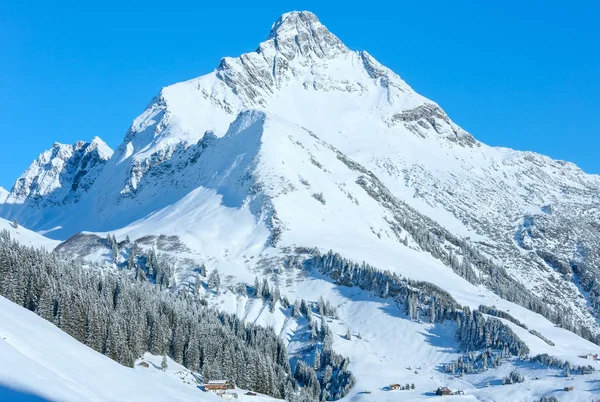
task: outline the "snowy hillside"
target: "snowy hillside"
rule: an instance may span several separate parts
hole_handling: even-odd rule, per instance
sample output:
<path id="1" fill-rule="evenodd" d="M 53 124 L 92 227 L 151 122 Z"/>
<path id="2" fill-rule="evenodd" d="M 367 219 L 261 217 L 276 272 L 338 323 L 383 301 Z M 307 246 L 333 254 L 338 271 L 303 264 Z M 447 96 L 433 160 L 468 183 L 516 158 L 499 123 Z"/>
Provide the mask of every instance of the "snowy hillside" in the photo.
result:
<path id="1" fill-rule="evenodd" d="M 47 250 L 52 250 L 61 242 L 59 241 L 50 239 L 25 228 L 19 224 L 15 226 L 14 222 L 9 222 L 1 218 L 0 219 L 0 231 L 6 230 L 12 238 L 16 240 L 20 243 L 27 246 L 32 246 L 36 248 L 43 248 Z"/>
<path id="2" fill-rule="evenodd" d="M 419 400 L 441 385 L 465 389 L 471 395 L 454 399 L 527 400 L 549 395 L 565 400 L 586 400 L 596 393 L 597 374 L 562 378 L 564 368 L 589 364 L 579 356 L 598 352 L 600 336 L 598 321 L 600 270 L 597 195 L 600 190 L 600 177 L 586 174 L 573 164 L 536 154 L 486 146 L 456 125 L 438 105 L 416 93 L 407 83 L 364 51 L 351 51 L 310 12 L 294 12 L 282 15 L 255 52 L 224 58 L 213 73 L 163 88 L 133 124 L 114 153 L 99 138 L 69 146 L 57 144 L 38 158 L 4 197 L 0 192 L 0 215 L 53 238 L 66 240 L 55 249 L 64 256 L 79 256 L 110 270 L 124 271 L 137 280 L 159 284 L 156 266 L 174 275 L 168 288 L 189 293 L 245 320 L 271 326 L 286 341 L 291 358 L 311 362 L 320 346 L 304 338 L 311 320 L 291 319 L 294 307 L 273 308 L 278 300 L 247 294 L 255 277 L 266 280 L 293 303 L 295 298 L 315 304 L 320 295 L 337 307 L 337 318 L 329 318 L 335 352 L 348 358 L 357 383 L 346 399 L 365 400 Z M 480 353 L 493 345 L 505 364 L 457 377 L 444 370 L 467 351 Z M 516 367 L 529 378 L 525 384 L 501 385 L 502 378 Z M 382 388 L 396 381 L 415 383 L 417 391 L 390 393 Z M 543 353 L 561 360 L 561 364 L 539 364 L 528 359 Z M 207 277 L 202 269 L 221 273 L 222 285 Z M 557 388 L 576 383 L 576 391 L 558 395 Z M 34 244 L 33 234 L 22 229 L 23 243 Z M 347 331 L 362 337 L 349 341 L 343 339 Z M 321 382 L 325 368 L 313 369 Z"/>
<path id="3" fill-rule="evenodd" d="M 139 361 L 135 369 L 125 367 L 83 345 L 40 317 L 0 297 L 0 358 L 3 363 L 0 367 L 0 400 L 7 401 L 124 401 L 188 401 L 192 400 L 207 401 L 220 401 L 218 397 L 204 392 L 199 388 L 191 372 L 169 359 L 167 370 L 161 371 L 161 358 L 147 354 Z M 265 401 L 275 401 L 271 398 L 260 396 L 250 398 L 240 394 L 240 400 Z M 143 361 L 150 363 L 148 368 L 138 365 Z"/>

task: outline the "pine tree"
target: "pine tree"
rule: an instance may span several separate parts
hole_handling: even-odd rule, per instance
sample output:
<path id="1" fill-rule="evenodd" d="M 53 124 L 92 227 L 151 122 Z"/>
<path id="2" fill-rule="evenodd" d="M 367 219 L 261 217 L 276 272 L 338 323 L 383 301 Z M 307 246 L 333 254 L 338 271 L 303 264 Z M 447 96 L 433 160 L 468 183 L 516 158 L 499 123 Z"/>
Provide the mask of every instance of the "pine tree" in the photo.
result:
<path id="1" fill-rule="evenodd" d="M 321 365 L 321 354 L 318 348 L 315 352 L 314 360 L 313 365 L 314 370 L 317 371 L 320 369 Z"/>
<path id="2" fill-rule="evenodd" d="M 130 247 L 128 256 L 127 267 L 129 270 L 133 270 L 135 268 L 136 264 L 136 253 L 137 249 L 134 244 L 132 247 Z"/>
<path id="3" fill-rule="evenodd" d="M 274 287 L 272 298 L 273 308 L 275 308 L 277 302 L 279 302 L 281 297 L 279 287 L 277 286 Z"/>
<path id="4" fill-rule="evenodd" d="M 292 309 L 291 314 L 293 318 L 299 318 L 301 314 L 300 311 L 300 301 L 297 299 L 292 307 Z"/>
<path id="5" fill-rule="evenodd" d="M 162 361 L 161 364 L 161 368 L 164 372 L 168 368 L 168 364 L 166 355 L 163 355 Z"/>
<path id="6" fill-rule="evenodd" d="M 114 235 L 113 234 L 112 243 L 112 255 L 113 261 L 116 265 L 118 262 L 118 258 L 119 252 L 118 243 Z"/>
<path id="7" fill-rule="evenodd" d="M 198 296 L 201 290 L 202 286 L 202 282 L 198 273 L 196 273 L 195 278 L 194 287 L 194 291 L 193 289 L 194 296 Z"/>
<path id="8" fill-rule="evenodd" d="M 14 218 L 12 222 L 12 225 L 14 229 L 18 229 L 19 227 L 18 221 L 17 218 Z"/>
<path id="9" fill-rule="evenodd" d="M 209 287 L 214 288 L 217 292 L 219 291 L 220 283 L 220 277 L 219 273 L 217 269 L 214 269 L 210 274 L 207 283 Z"/>
<path id="10" fill-rule="evenodd" d="M 258 277 L 255 277 L 254 286 L 255 296 L 256 298 L 260 298 L 262 295 L 262 288 L 259 280 Z"/>

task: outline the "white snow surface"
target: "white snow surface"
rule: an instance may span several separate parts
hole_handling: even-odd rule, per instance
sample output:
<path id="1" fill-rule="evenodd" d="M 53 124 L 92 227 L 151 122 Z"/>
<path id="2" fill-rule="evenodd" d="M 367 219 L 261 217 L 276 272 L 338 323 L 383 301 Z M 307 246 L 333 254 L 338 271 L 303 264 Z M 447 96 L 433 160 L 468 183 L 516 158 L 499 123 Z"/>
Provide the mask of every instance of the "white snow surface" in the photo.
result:
<path id="1" fill-rule="evenodd" d="M 36 248 L 42 248 L 51 251 L 61 242 L 59 241 L 47 238 L 22 226 L 19 223 L 15 228 L 14 222 L 8 222 L 7 220 L 0 218 L 0 231 L 5 230 L 10 234 L 11 238 L 16 240 L 23 245 L 30 246 Z"/>
<path id="2" fill-rule="evenodd" d="M 0 382 L 0 401 L 54 401 L 58 402 L 105 401 L 117 402 L 148 401 L 216 401 L 223 400 L 213 394 L 203 392 L 195 380 L 198 376 L 168 358 L 168 368 L 164 371 L 160 370 L 162 357 L 147 354 L 137 362 L 135 368 L 127 368 L 83 345 L 53 325 L 27 310 L 0 296 Z M 238 389 L 239 401 L 251 400 L 259 402 L 276 401 L 272 398 L 260 395 L 255 397 L 244 396 L 242 391 Z M 150 364 L 148 368 L 138 365 L 142 360 Z"/>

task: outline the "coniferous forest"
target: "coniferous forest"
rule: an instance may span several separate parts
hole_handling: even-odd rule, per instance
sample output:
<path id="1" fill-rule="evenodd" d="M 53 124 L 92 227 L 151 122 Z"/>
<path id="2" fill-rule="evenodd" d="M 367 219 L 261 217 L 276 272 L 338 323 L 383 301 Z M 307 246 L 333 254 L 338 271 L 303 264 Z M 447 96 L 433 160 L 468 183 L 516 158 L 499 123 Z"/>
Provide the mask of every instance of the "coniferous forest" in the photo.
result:
<path id="1" fill-rule="evenodd" d="M 292 376 L 285 346 L 280 338 L 270 329 L 246 323 L 230 315 L 216 312 L 186 293 L 163 291 L 157 286 L 111 270 L 86 269 L 79 261 L 63 259 L 56 254 L 23 246 L 10 239 L 9 233 L 5 231 L 0 234 L 0 294 L 51 322 L 82 343 L 124 365 L 132 367 L 137 358 L 147 351 L 157 355 L 166 355 L 190 369 L 203 373 L 204 380 L 225 378 L 234 382 L 236 386 L 277 397 L 295 401 L 313 400 Z"/>

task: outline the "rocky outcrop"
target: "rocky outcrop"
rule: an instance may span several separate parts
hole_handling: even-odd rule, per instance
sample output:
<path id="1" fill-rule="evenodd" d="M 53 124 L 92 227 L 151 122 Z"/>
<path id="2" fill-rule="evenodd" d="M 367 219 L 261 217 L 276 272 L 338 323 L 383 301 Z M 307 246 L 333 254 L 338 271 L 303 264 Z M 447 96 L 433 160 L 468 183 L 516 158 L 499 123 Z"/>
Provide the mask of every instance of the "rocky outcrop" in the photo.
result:
<path id="1" fill-rule="evenodd" d="M 17 180 L 9 194 L 6 198 L 5 203 L 21 204 L 34 200 L 39 203 L 46 203 L 67 205 L 78 201 L 82 196 L 88 192 L 106 163 L 112 155 L 112 150 L 100 139 L 96 137 L 89 143 L 82 141 L 70 145 L 55 143 L 50 150 L 43 152 Z"/>

